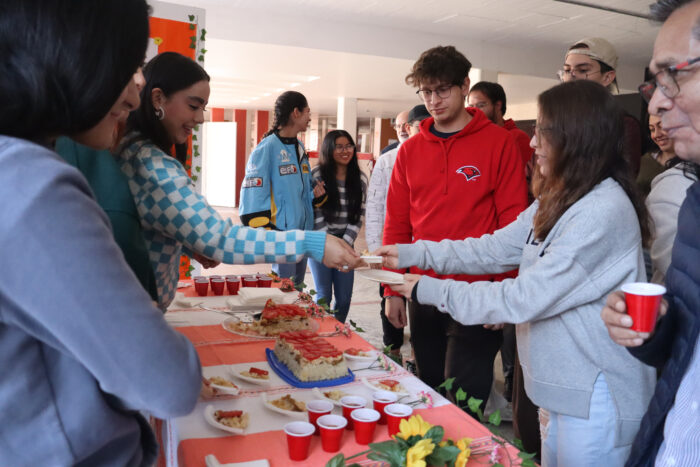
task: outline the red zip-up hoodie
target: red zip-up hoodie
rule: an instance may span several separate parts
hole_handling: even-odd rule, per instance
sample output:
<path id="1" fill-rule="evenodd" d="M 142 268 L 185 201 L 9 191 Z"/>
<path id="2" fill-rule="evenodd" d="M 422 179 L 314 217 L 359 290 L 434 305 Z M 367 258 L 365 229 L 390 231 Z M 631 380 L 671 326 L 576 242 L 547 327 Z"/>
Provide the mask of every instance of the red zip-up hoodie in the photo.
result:
<path id="1" fill-rule="evenodd" d="M 504 120 L 504 124 L 503 128 L 511 132 L 511 133 L 515 138 L 516 145 L 520 151 L 524 167 L 531 160 L 534 150 L 530 146 L 531 137 L 526 133 L 518 128 L 512 119 Z"/>
<path id="2" fill-rule="evenodd" d="M 445 139 L 430 133 L 434 118 L 422 120 L 419 133 L 401 144 L 393 171 L 387 197 L 387 210 L 382 244 L 412 243 L 417 240 L 464 239 L 490 233 L 511 223 L 527 207 L 527 187 L 521 155 L 510 132 L 490 122 L 479 109 L 467 108 L 472 119 L 460 132 Z M 424 271 L 412 266 L 411 272 L 441 278 L 451 278 L 469 282 L 498 279 L 503 275 L 439 275 L 431 270 Z M 385 291 L 386 295 L 398 295 L 387 287 Z"/>

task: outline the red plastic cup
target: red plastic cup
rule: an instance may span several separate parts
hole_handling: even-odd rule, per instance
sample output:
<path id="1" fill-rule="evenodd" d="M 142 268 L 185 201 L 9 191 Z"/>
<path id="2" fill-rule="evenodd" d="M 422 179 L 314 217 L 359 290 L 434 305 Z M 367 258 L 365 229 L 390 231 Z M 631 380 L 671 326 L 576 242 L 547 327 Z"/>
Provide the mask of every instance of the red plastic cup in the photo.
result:
<path id="1" fill-rule="evenodd" d="M 208 280 L 206 278 L 202 279 L 196 279 L 194 282 L 195 289 L 196 293 L 200 296 L 205 296 L 208 294 L 209 284 Z"/>
<path id="2" fill-rule="evenodd" d="M 384 408 L 388 405 L 396 402 L 398 398 L 396 394 L 392 392 L 386 391 L 378 391 L 372 394 L 373 403 L 373 407 L 380 415 L 378 423 L 383 425 L 387 424 L 386 415 L 384 412 Z"/>
<path id="3" fill-rule="evenodd" d="M 222 278 L 214 278 L 216 279 L 211 279 L 211 284 L 212 290 L 215 295 L 223 295 L 224 290 L 225 286 L 225 280 Z"/>
<path id="4" fill-rule="evenodd" d="M 398 403 L 394 403 L 386 406 L 384 409 L 384 413 L 386 414 L 388 431 L 390 437 L 399 432 L 400 420 L 407 419 L 413 414 L 413 409 L 407 405 Z"/>
<path id="5" fill-rule="evenodd" d="M 345 429 L 352 430 L 353 428 L 353 421 L 351 417 L 351 413 L 355 410 L 360 409 L 366 407 L 367 401 L 363 397 L 357 396 L 345 396 L 340 399 L 340 401 L 342 408 L 342 415 L 347 419 L 348 423 Z"/>
<path id="6" fill-rule="evenodd" d="M 356 442 L 361 445 L 366 445 L 372 442 L 377 423 L 380 417 L 380 413 L 373 409 L 363 408 L 352 411 L 351 418 L 353 420 Z"/>
<path id="7" fill-rule="evenodd" d="M 315 426 L 315 430 L 314 434 L 317 435 L 320 433 L 319 428 L 317 424 L 317 419 L 324 415 L 330 414 L 333 408 L 333 404 L 329 401 L 325 400 L 312 400 L 306 404 L 308 415 L 308 421 Z"/>
<path id="8" fill-rule="evenodd" d="M 258 278 L 254 276 L 243 276 L 242 280 L 243 284 L 242 282 L 243 287 L 258 287 Z"/>
<path id="9" fill-rule="evenodd" d="M 290 459 L 297 461 L 305 460 L 308 456 L 309 452 L 309 448 L 315 427 L 310 423 L 302 421 L 295 421 L 285 424 L 284 429 L 286 435 Z"/>
<path id="10" fill-rule="evenodd" d="M 200 276 L 196 276 L 192 277 L 192 280 L 195 281 L 200 280 L 204 280 L 208 281 L 208 278 L 204 276 L 198 275 Z"/>
<path id="11" fill-rule="evenodd" d="M 666 292 L 666 288 L 657 284 L 642 282 L 623 284 L 622 290 L 625 294 L 625 299 L 627 308 L 627 312 L 633 321 L 631 329 L 640 332 L 651 332 L 655 325 L 662 297 Z"/>
<path id="12" fill-rule="evenodd" d="M 208 278 L 210 282 L 216 279 L 223 279 L 223 277 L 219 275 L 212 275 L 208 277 Z"/>
<path id="13" fill-rule="evenodd" d="M 230 276 L 226 276 L 226 284 L 229 294 L 233 295 L 237 295 L 240 287 L 241 282 L 238 276 L 232 275 L 228 275 Z"/>
<path id="14" fill-rule="evenodd" d="M 339 451 L 341 442 L 345 428 L 348 422 L 344 417 L 337 415 L 329 414 L 331 415 L 324 415 L 318 418 L 317 422 L 320 432 L 322 449 L 327 452 L 335 452 Z"/>
<path id="15" fill-rule="evenodd" d="M 266 287 L 268 288 L 272 286 L 272 278 L 266 275 L 260 275 L 256 278 L 258 278 L 258 287 Z"/>

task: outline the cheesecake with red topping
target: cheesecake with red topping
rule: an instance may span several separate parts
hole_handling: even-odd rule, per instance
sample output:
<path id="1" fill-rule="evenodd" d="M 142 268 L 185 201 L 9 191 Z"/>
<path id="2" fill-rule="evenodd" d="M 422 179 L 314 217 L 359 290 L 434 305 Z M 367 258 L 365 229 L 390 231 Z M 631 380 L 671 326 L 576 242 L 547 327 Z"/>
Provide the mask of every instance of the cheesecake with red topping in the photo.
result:
<path id="1" fill-rule="evenodd" d="M 274 352 L 280 362 L 284 363 L 301 382 L 316 381 L 340 378 L 348 374 L 348 368 L 342 352 L 334 346 L 311 331 L 290 331 L 281 333 L 277 339 Z"/>
<path id="2" fill-rule="evenodd" d="M 271 300 L 268 300 L 263 308 L 259 324 L 261 328 L 265 331 L 265 335 L 276 335 L 282 332 L 286 331 L 305 330 L 310 328 L 311 324 L 307 311 L 303 308 L 297 305 L 291 304 L 278 304 Z"/>

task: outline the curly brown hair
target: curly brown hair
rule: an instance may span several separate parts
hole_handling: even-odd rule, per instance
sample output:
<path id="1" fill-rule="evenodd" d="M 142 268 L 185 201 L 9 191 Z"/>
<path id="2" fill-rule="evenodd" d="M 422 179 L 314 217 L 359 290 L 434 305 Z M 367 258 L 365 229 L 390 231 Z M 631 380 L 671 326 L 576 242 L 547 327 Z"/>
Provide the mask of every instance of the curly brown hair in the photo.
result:
<path id="1" fill-rule="evenodd" d="M 551 146 L 552 155 L 547 155 L 551 162 L 549 174 L 545 177 L 537 170 L 533 181 L 533 193 L 539 200 L 539 206 L 534 218 L 534 231 L 537 239 L 544 239 L 565 211 L 606 178 L 613 178 L 627 194 L 637 214 L 643 243 L 647 245 L 651 237 L 648 211 L 637 188 L 629 164 L 623 155 L 623 111 L 604 87 L 596 82 L 585 80 L 576 80 L 558 85 L 538 95 L 539 119 L 543 136 Z"/>
<path id="2" fill-rule="evenodd" d="M 423 52 L 417 61 L 415 62 L 411 71 L 405 78 L 406 83 L 417 88 L 423 82 L 438 82 L 460 86 L 463 84 L 472 66 L 469 60 L 453 46 L 438 46 Z"/>

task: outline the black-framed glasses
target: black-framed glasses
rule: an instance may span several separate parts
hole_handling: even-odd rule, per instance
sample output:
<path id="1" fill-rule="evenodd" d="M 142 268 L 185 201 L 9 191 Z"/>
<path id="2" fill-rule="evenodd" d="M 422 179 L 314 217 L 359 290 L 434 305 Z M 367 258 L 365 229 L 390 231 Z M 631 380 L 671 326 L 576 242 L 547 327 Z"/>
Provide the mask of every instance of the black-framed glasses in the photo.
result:
<path id="1" fill-rule="evenodd" d="M 577 79 L 588 79 L 588 77 L 597 73 L 602 73 L 602 70 L 598 70 L 592 71 L 585 69 L 569 68 L 571 69 L 562 69 L 557 72 L 557 75 L 560 81 L 567 81 L 570 79 L 576 80 Z"/>
<path id="2" fill-rule="evenodd" d="M 670 99 L 674 98 L 679 94 L 680 90 L 676 77 L 679 71 L 683 70 L 691 65 L 700 61 L 700 57 L 696 57 L 670 67 L 664 68 L 655 74 L 653 79 L 642 83 L 638 88 L 638 90 L 647 103 L 650 101 L 657 87 L 658 87 L 665 96 Z"/>
<path id="3" fill-rule="evenodd" d="M 429 89 L 417 89 L 416 93 L 423 101 L 427 102 L 432 99 L 433 95 L 437 95 L 441 99 L 445 99 L 451 96 L 451 90 L 455 85 L 441 85 L 433 90 Z"/>

